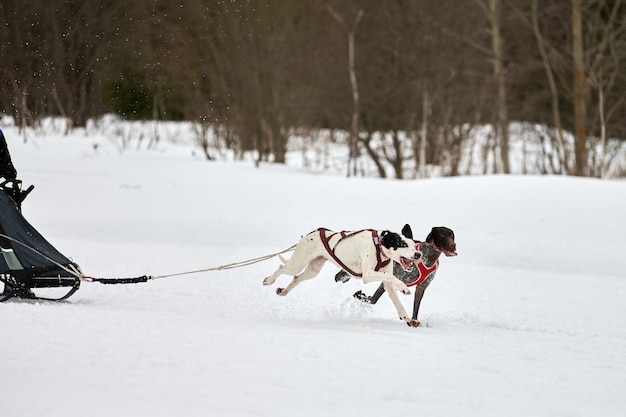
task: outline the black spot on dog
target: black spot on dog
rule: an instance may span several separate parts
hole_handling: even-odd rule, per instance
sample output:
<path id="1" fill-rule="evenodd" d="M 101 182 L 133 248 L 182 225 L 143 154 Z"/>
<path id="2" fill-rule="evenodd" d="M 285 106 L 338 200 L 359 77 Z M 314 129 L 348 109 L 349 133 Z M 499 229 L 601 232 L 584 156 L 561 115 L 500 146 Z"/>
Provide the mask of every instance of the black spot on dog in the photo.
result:
<path id="1" fill-rule="evenodd" d="M 381 236 L 382 238 L 381 244 L 388 249 L 396 250 L 399 248 L 408 247 L 408 245 L 402 237 L 396 233 L 391 232 L 387 231 L 384 231 Z"/>

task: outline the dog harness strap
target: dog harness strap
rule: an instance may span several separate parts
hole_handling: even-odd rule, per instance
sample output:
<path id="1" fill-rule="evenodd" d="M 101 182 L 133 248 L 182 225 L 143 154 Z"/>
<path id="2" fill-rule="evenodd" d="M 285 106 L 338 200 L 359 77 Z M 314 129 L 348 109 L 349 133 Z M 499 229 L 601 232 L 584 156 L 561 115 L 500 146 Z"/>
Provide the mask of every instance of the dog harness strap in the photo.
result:
<path id="1" fill-rule="evenodd" d="M 357 273 L 344 264 L 335 254 L 334 249 L 342 239 L 364 232 L 368 231 L 372 233 L 372 239 L 376 248 L 377 258 L 377 264 L 375 268 L 375 272 L 389 264 L 391 260 L 390 259 L 382 260 L 382 251 L 381 247 L 382 243 L 378 235 L 378 231 L 371 229 L 367 229 L 350 232 L 343 231 L 341 232 L 334 232 L 328 236 L 325 234 L 330 230 L 323 228 L 318 228 L 320 238 L 326 250 L 329 254 L 337 263 L 340 267 L 351 275 L 357 277 L 362 277 L 362 273 Z M 336 234 L 340 234 L 341 238 L 339 240 L 332 249 L 330 246 L 330 241 Z"/>
<path id="2" fill-rule="evenodd" d="M 336 256 L 334 252 L 334 248 L 330 248 L 330 241 L 336 234 L 340 234 L 341 237 L 340 240 L 344 238 L 349 235 L 344 231 L 340 232 L 334 232 L 328 236 L 325 234 L 330 230 L 323 228 L 318 229 L 320 236 L 320 238 L 326 250 L 333 259 L 347 272 L 351 275 L 358 277 L 362 277 L 362 274 L 357 273 L 353 271 L 348 267 Z"/>
<path id="3" fill-rule="evenodd" d="M 373 241 L 376 247 L 377 251 L 376 250 L 377 256 L 377 264 L 375 268 L 375 271 L 377 271 L 389 264 L 390 260 L 390 259 L 383 261 L 381 257 L 383 252 L 382 251 L 382 242 L 378 235 L 378 231 L 376 230 L 371 230 L 373 238 Z"/>
<path id="4" fill-rule="evenodd" d="M 435 261 L 434 265 L 429 268 L 423 263 L 422 258 L 417 262 L 415 262 L 416 266 L 418 267 L 419 275 L 417 280 L 411 283 L 405 284 L 408 286 L 416 286 L 421 284 L 432 274 L 436 271 L 439 266 L 439 258 Z M 419 250 L 421 246 L 424 242 L 418 242 L 416 246 L 416 250 Z"/>

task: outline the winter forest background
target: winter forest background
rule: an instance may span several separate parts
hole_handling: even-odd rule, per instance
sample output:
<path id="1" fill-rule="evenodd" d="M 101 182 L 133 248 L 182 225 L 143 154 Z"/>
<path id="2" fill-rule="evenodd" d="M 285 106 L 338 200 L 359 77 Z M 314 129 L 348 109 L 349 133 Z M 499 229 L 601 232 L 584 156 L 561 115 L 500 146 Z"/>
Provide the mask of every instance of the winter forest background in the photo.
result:
<path id="1" fill-rule="evenodd" d="M 319 158 L 313 161 L 326 170 L 334 164 L 326 151 L 330 146 L 344 148 L 346 157 L 338 164 L 345 174 L 402 178 L 465 175 L 479 173 L 550 173 L 614 178 L 626 176 L 626 2 L 619 0 L 397 0 L 389 1 L 367 0 L 234 0 L 230 1 L 108 0 L 3 0 L 0 6 L 0 114 L 11 117 L 18 126 L 44 129 L 42 120 L 51 116 L 61 117 L 67 133 L 111 113 L 134 121 L 184 121 L 192 125 L 196 142 L 208 160 L 232 157 L 284 163 L 288 149 L 316 150 Z M 157 128 L 140 131 L 147 148 L 161 140 Z M 115 133 L 123 146 L 137 130 L 120 131 Z"/>

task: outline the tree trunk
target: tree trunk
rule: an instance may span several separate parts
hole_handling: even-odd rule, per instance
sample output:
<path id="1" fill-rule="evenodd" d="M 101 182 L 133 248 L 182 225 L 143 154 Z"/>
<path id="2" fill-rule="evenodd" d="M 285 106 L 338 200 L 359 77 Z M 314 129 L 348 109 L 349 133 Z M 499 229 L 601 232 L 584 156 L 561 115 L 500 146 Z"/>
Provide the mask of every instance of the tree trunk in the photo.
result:
<path id="1" fill-rule="evenodd" d="M 427 91 L 423 91 L 423 104 L 422 123 L 420 131 L 420 135 L 418 153 L 418 158 L 419 166 L 418 170 L 419 174 L 419 178 L 426 178 L 426 151 L 427 139 L 428 117 L 430 110 L 430 101 L 429 96 Z"/>
<path id="2" fill-rule="evenodd" d="M 360 102 L 357 79 L 356 73 L 354 39 L 354 34 L 355 28 L 362 15 L 362 10 L 360 10 L 358 15 L 355 20 L 353 28 L 349 33 L 348 39 L 349 55 L 349 70 L 352 93 L 353 108 L 353 112 L 351 120 L 351 128 L 349 144 L 349 153 L 348 178 L 351 174 L 349 165 L 354 164 L 354 175 L 356 172 L 356 164 L 358 141 L 359 118 L 360 108 Z"/>
<path id="3" fill-rule="evenodd" d="M 570 166 L 570 155 L 563 136 L 563 132 L 560 114 L 559 97 L 556 83 L 545 46 L 543 37 L 540 31 L 538 20 L 538 0 L 533 0 L 532 7 L 532 25 L 536 40 L 548 81 L 551 95 L 551 103 L 553 120 L 557 133 L 557 142 L 559 149 L 559 158 L 567 174 L 572 174 Z"/>
<path id="4" fill-rule="evenodd" d="M 491 34 L 493 57 L 493 70 L 497 85 L 497 128 L 500 147 L 500 155 L 502 170 L 506 174 L 510 173 L 509 156 L 509 144 L 508 123 L 509 125 L 507 102 L 506 79 L 503 62 L 503 49 L 501 32 L 500 27 L 500 0 L 489 0 L 489 7 L 492 33 Z"/>
<path id="5" fill-rule="evenodd" d="M 574 123 L 575 145 L 575 175 L 580 176 L 589 176 L 588 161 L 587 134 L 587 106 L 588 84 L 585 72 L 584 57 L 584 50 L 582 30 L 581 0 L 572 0 L 572 33 L 573 43 L 572 48 L 573 52 L 574 90 Z"/>
<path id="6" fill-rule="evenodd" d="M 604 106 L 604 89 L 602 81 L 602 74 L 600 71 L 600 77 L 598 85 L 598 100 L 600 123 L 600 154 L 599 169 L 596 175 L 600 178 L 604 178 L 606 175 L 606 166 L 605 162 L 606 154 L 607 143 L 606 138 L 606 124 Z"/>
<path id="7" fill-rule="evenodd" d="M 348 27 L 343 17 L 339 14 L 327 3 L 326 8 L 331 15 L 348 33 L 348 53 L 349 73 L 352 93 L 353 111 L 351 121 L 351 129 L 349 139 L 349 155 L 347 176 L 356 175 L 356 161 L 358 150 L 358 144 L 359 140 L 358 135 L 359 124 L 360 102 L 356 71 L 354 38 L 357 27 L 364 13 L 363 9 L 359 10 L 354 20 L 351 28 Z"/>

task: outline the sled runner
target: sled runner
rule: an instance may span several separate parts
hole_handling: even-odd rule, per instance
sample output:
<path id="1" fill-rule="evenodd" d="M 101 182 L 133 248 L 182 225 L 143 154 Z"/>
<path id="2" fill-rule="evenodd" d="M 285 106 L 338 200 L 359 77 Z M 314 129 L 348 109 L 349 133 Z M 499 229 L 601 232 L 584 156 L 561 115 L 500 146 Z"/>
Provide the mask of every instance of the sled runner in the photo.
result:
<path id="1" fill-rule="evenodd" d="M 80 268 L 57 250 L 31 225 L 23 217 L 20 210 L 21 204 L 28 194 L 35 187 L 31 186 L 26 190 L 22 190 L 20 180 L 9 180 L 0 184 L 0 302 L 5 301 L 13 297 L 49 300 L 62 300 L 68 298 L 77 291 L 80 285 Z M 37 291 L 44 288 L 53 288 L 59 290 L 51 291 Z M 51 296 L 37 295 L 45 292 L 53 294 Z"/>

